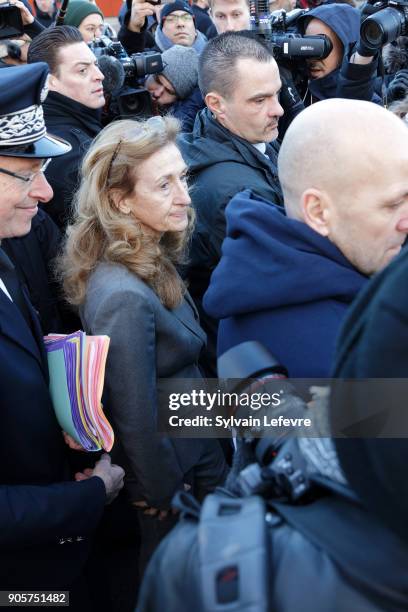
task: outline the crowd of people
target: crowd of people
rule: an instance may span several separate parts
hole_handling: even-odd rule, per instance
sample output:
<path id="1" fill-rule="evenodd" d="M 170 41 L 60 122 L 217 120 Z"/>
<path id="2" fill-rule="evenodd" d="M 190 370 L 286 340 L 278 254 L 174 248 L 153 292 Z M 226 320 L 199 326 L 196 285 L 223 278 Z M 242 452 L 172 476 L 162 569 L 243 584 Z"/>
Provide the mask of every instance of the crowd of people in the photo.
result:
<path id="1" fill-rule="evenodd" d="M 325 56 L 284 57 L 279 42 L 261 31 L 247 0 L 126 1 L 118 13 L 118 36 L 97 5 L 87 0 L 70 0 L 63 21 L 54 0 L 9 0 L 21 17 L 22 32 L 0 38 L 0 382 L 1 388 L 0 591 L 68 591 L 71 610 L 162 612 L 241 610 L 292 612 L 408 610 L 405 570 L 408 554 L 406 462 L 408 446 L 403 425 L 399 439 L 377 439 L 371 434 L 340 438 L 334 424 L 339 414 L 359 414 L 361 398 L 330 385 L 332 379 L 407 378 L 407 318 L 408 150 L 407 146 L 408 78 L 407 38 L 399 36 L 386 45 L 369 44 L 359 28 L 367 10 L 348 2 L 301 3 L 294 20 L 297 35 L 325 42 Z M 320 405 L 333 432 L 309 439 L 234 437 L 164 435 L 157 424 L 167 387 L 224 376 L 221 361 L 229 351 L 255 341 L 292 378 L 329 380 L 324 392 L 307 395 L 304 385 L 286 410 L 297 415 Z M 78 330 L 110 337 L 102 404 L 116 436 L 111 453 L 88 454 L 57 422 L 49 389 L 49 374 L 43 336 L 50 333 L 69 334 Z M 295 7 L 293 0 L 272 0 L 268 7 L 275 19 L 284 19 Z"/>

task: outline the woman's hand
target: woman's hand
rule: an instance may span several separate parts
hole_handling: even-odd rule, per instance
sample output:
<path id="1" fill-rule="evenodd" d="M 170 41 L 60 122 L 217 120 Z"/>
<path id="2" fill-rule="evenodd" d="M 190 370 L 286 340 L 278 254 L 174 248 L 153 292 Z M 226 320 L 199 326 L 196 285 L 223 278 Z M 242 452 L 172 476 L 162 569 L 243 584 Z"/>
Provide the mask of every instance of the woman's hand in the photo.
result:
<path id="1" fill-rule="evenodd" d="M 137 502 L 132 502 L 132 505 L 139 509 L 143 510 L 143 514 L 154 517 L 158 518 L 158 520 L 163 520 L 172 514 L 175 515 L 178 511 L 175 509 L 160 510 L 149 505 L 144 501 L 139 501 Z"/>
<path id="2" fill-rule="evenodd" d="M 78 443 L 68 434 L 64 431 L 62 432 L 64 439 L 64 440 L 67 445 L 70 449 L 80 451 L 84 451 L 85 449 Z"/>
<path id="3" fill-rule="evenodd" d="M 171 514 L 175 515 L 180 511 L 175 508 L 170 508 L 166 510 L 160 510 L 154 507 L 150 506 L 144 501 L 139 501 L 135 502 L 132 502 L 132 505 L 139 509 L 144 510 L 143 514 L 150 516 L 157 517 L 159 521 L 167 518 Z M 191 485 L 187 484 L 188 483 L 183 483 L 183 487 L 185 491 L 191 490 Z"/>
<path id="4" fill-rule="evenodd" d="M 132 502 L 132 505 L 139 509 L 143 510 L 143 514 L 154 517 L 158 518 L 158 520 L 163 520 L 168 517 L 171 513 L 175 514 L 174 510 L 170 509 L 166 510 L 160 510 L 149 505 L 144 501 L 139 501 L 137 502 Z"/>

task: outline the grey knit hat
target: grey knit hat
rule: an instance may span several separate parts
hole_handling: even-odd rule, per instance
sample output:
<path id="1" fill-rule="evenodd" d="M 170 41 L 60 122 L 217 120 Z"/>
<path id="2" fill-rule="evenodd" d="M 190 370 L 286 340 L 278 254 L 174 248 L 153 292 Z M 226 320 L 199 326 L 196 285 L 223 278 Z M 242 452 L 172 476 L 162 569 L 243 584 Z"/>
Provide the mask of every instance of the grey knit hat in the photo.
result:
<path id="1" fill-rule="evenodd" d="M 191 47 L 187 47 L 179 45 L 174 45 L 170 48 L 162 53 L 162 57 L 164 68 L 162 73 L 172 85 L 178 98 L 183 99 L 187 98 L 198 84 L 198 53 Z"/>

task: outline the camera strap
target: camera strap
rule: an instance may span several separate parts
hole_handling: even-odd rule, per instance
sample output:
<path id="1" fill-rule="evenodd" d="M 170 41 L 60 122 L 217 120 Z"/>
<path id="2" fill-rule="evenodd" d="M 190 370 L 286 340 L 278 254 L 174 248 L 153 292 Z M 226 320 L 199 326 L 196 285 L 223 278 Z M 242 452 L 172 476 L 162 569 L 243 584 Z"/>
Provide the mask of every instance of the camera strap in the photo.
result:
<path id="1" fill-rule="evenodd" d="M 261 497 L 230 498 L 215 494 L 211 494 L 206 497 L 202 507 L 198 529 L 199 557 L 203 610 L 207 612 L 218 612 L 226 609 L 230 612 L 268 612 L 270 572 L 269 567 L 268 539 L 265 502 Z"/>

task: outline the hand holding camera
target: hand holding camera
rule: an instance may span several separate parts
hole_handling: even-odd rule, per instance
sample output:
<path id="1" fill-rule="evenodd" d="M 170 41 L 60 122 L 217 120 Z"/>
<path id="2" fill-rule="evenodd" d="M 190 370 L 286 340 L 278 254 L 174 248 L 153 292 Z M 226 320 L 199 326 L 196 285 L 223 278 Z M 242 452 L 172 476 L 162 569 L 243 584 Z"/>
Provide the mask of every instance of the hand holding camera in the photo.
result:
<path id="1" fill-rule="evenodd" d="M 15 7 L 19 10 L 21 18 L 22 24 L 24 26 L 29 25 L 34 22 L 34 17 L 23 3 L 19 0 L 11 0 L 7 2 L 1 2 L 0 7 L 10 7 L 8 8 Z"/>
<path id="2" fill-rule="evenodd" d="M 131 31 L 139 33 L 143 27 L 147 17 L 154 15 L 155 11 L 152 3 L 141 0 L 132 0 L 131 14 L 127 28 Z"/>

